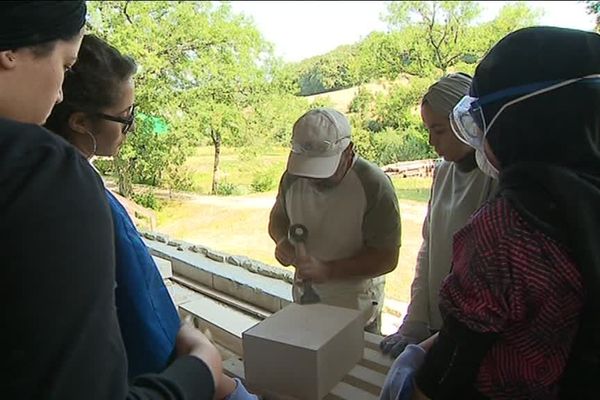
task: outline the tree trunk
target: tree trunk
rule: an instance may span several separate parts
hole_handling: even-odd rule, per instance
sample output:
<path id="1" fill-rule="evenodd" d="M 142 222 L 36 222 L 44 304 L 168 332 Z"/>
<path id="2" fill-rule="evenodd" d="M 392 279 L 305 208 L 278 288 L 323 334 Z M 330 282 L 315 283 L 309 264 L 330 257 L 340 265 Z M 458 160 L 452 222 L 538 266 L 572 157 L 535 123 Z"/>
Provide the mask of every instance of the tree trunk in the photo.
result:
<path id="1" fill-rule="evenodd" d="M 213 173 L 211 193 L 213 195 L 217 193 L 217 189 L 218 181 L 217 177 L 219 164 L 220 160 L 221 144 L 221 137 L 219 133 L 211 128 L 211 138 L 213 143 L 214 149 L 214 154 Z"/>
<path id="2" fill-rule="evenodd" d="M 118 156 L 113 161 L 115 168 L 117 176 L 118 187 L 118 191 L 120 195 L 126 198 L 130 198 L 132 194 L 133 190 L 131 179 L 131 171 L 130 160 L 122 159 Z"/>

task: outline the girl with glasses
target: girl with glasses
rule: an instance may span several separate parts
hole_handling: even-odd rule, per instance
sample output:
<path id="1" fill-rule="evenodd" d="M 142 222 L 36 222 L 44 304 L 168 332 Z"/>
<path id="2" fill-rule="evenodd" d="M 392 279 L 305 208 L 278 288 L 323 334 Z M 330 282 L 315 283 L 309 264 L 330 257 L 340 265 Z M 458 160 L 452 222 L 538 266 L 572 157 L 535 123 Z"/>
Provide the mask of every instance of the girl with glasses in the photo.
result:
<path id="1" fill-rule="evenodd" d="M 135 126 L 135 112 L 133 75 L 136 71 L 136 62 L 94 35 L 86 35 L 83 39 L 77 62 L 67 74 L 63 85 L 64 101 L 56 106 L 47 120 L 46 127 L 69 141 L 88 159 L 94 156 L 114 156 Z M 105 188 L 105 194 L 112 213 L 115 246 L 116 278 L 115 300 L 120 329 L 127 354 L 128 372 L 130 378 L 149 373 L 158 373 L 167 367 L 176 354 L 176 341 L 181 323 L 176 309 L 155 263 L 127 211 L 112 192 Z M 221 375 L 216 390 L 216 399 L 225 398 L 251 400 L 256 398 L 247 393 L 240 381 Z"/>
<path id="2" fill-rule="evenodd" d="M 2 334 L 6 349 L 3 355 L 0 383 L 3 398 L 20 399 L 212 399 L 221 380 L 221 361 L 217 350 L 201 333 L 186 325 L 179 330 L 176 343 L 178 357 L 163 373 L 147 375 L 130 382 L 127 376 L 127 361 L 115 305 L 115 248 L 112 220 L 100 179 L 80 152 L 60 138 L 41 127 L 55 104 L 63 100 L 62 85 L 65 73 L 75 65 L 82 39 L 86 13 L 85 1 L 5 1 L 0 4 L 0 249 L 3 278 L 0 293 Z M 83 122 L 82 115 L 74 115 L 72 123 L 75 128 L 84 127 L 91 132 L 96 126 Z M 125 111 L 130 103 L 119 109 L 102 109 L 108 115 L 129 118 Z M 86 155 L 93 148 L 88 141 Z"/>

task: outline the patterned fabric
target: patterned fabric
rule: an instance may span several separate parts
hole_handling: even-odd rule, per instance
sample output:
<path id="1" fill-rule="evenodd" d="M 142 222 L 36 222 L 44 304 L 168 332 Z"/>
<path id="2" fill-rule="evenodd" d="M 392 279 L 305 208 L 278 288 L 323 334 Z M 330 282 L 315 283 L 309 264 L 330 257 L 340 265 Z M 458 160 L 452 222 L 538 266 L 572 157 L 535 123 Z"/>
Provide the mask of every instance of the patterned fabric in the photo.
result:
<path id="1" fill-rule="evenodd" d="M 475 385 L 479 392 L 492 399 L 558 399 L 558 384 L 565 367 L 576 331 L 584 300 L 584 288 L 579 270 L 564 247 L 524 221 L 506 199 L 500 197 L 481 208 L 467 225 L 454 236 L 453 270 L 444 282 L 440 294 L 440 308 L 444 316 L 450 315 L 475 332 L 498 332 L 499 337 L 481 363 Z"/>

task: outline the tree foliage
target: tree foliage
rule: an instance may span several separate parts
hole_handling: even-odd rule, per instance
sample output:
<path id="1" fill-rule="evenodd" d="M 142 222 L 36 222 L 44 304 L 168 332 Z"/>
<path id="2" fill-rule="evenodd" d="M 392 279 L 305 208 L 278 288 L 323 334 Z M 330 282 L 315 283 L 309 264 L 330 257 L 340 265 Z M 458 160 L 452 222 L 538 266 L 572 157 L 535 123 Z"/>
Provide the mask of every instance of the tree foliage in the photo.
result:
<path id="1" fill-rule="evenodd" d="M 274 71 L 278 64 L 273 59 L 271 47 L 262 37 L 251 20 L 242 15 L 234 14 L 228 3 L 159 1 L 151 2 L 106 1 L 102 2 L 89 2 L 90 12 L 89 30 L 104 38 L 123 52 L 132 56 L 140 66 L 136 79 L 138 108 L 142 113 L 162 118 L 168 123 L 168 133 L 158 135 L 150 124 L 139 124 L 137 132 L 125 145 L 116 162 L 120 180 L 148 183 L 155 185 L 179 186 L 186 181 L 181 175 L 186 172 L 180 168 L 193 145 L 208 139 L 215 148 L 215 178 L 218 170 L 220 145 L 243 145 L 245 132 L 243 111 L 252 105 L 266 91 L 270 90 L 270 85 L 277 75 Z"/>
<path id="2" fill-rule="evenodd" d="M 357 43 L 341 46 L 331 52 L 289 65 L 274 56 L 271 44 L 264 39 L 250 18 L 234 13 L 228 2 L 172 1 L 89 1 L 88 29 L 135 59 L 139 65 L 136 81 L 136 101 L 140 112 L 136 132 L 130 136 L 112 164 L 102 166 L 117 173 L 121 194 L 130 195 L 132 183 L 142 183 L 173 189 L 189 189 L 192 185 L 189 172 L 184 167 L 186 160 L 197 145 L 212 145 L 214 150 L 212 193 L 221 192 L 229 185 L 225 180 L 219 183 L 220 154 L 223 146 L 240 148 L 244 154 L 260 155 L 259 150 L 272 146 L 288 145 L 294 121 L 308 109 L 334 104 L 327 95 L 308 101 L 301 96 L 332 91 L 362 85 L 347 110 L 352 123 L 354 140 L 361 155 L 380 164 L 434 156 L 419 116 L 419 102 L 428 85 L 445 73 L 452 71 L 472 73 L 476 64 L 494 43 L 511 31 L 534 23 L 540 15 L 525 2 L 507 3 L 493 20 L 480 23 L 480 7 L 473 1 L 390 1 L 382 19 L 388 23 L 388 32 L 373 32 Z M 272 182 L 271 171 L 257 171 L 253 190 L 267 190 Z M 370 93 L 366 85 L 379 80 L 391 86 L 382 93 Z M 598 12 L 598 2 L 587 2 L 590 12 Z"/>
<path id="3" fill-rule="evenodd" d="M 600 32 L 600 1 L 591 1 L 587 0 L 589 1 L 584 1 L 588 14 L 595 15 L 596 17 L 595 28 L 596 32 Z"/>
<path id="4" fill-rule="evenodd" d="M 471 73 L 476 63 L 483 57 L 489 48 L 505 35 L 519 28 L 533 25 L 541 14 L 525 2 L 506 3 L 494 20 L 483 23 L 479 22 L 481 11 L 479 5 L 472 1 L 391 1 L 381 19 L 388 23 L 389 32 L 374 32 L 354 45 L 341 46 L 326 54 L 305 60 L 295 65 L 300 95 L 308 95 L 351 87 L 378 79 L 394 80 L 403 73 L 423 77 L 438 77 L 450 71 L 460 69 Z"/>

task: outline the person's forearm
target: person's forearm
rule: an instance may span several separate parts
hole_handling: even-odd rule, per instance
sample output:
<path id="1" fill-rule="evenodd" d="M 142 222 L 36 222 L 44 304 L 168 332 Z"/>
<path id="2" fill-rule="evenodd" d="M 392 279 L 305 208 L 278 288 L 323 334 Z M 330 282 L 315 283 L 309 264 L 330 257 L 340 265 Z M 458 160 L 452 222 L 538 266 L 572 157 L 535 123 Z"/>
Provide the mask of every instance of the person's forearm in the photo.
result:
<path id="1" fill-rule="evenodd" d="M 126 398 L 128 400 L 182 400 L 186 399 L 207 400 L 213 400 L 215 393 L 215 385 L 213 374 L 210 367 L 200 358 L 192 356 L 187 356 L 176 359 L 164 372 L 157 374 L 147 374 L 136 378 L 130 386 Z"/>
<path id="2" fill-rule="evenodd" d="M 405 321 L 417 321 L 429 324 L 429 299 L 430 295 L 429 290 L 429 268 L 428 245 L 428 241 L 425 240 L 422 244 L 418 254 L 414 278 L 411 287 L 411 297 L 404 320 Z"/>
<path id="3" fill-rule="evenodd" d="M 398 259 L 398 254 L 399 248 L 387 249 L 382 249 L 366 247 L 355 256 L 344 259 L 335 260 L 327 262 L 330 271 L 329 276 L 330 280 L 341 280 L 355 278 L 373 278 L 393 271 L 396 267 Z"/>
<path id="4" fill-rule="evenodd" d="M 287 233 L 289 226 L 289 220 L 283 212 L 280 205 L 276 204 L 271 212 L 269 222 L 268 228 L 268 232 L 270 236 L 275 243 L 278 243 L 282 238 L 287 237 Z"/>
<path id="5" fill-rule="evenodd" d="M 225 398 L 235 391 L 237 385 L 234 379 L 228 376 L 223 374 L 220 381 L 220 386 L 216 387 L 215 400 L 221 400 Z"/>
<path id="6" fill-rule="evenodd" d="M 275 224 L 269 226 L 269 234 L 273 241 L 277 244 L 282 239 L 287 237 L 288 225 L 281 222 L 277 222 L 279 223 L 273 223 Z"/>

